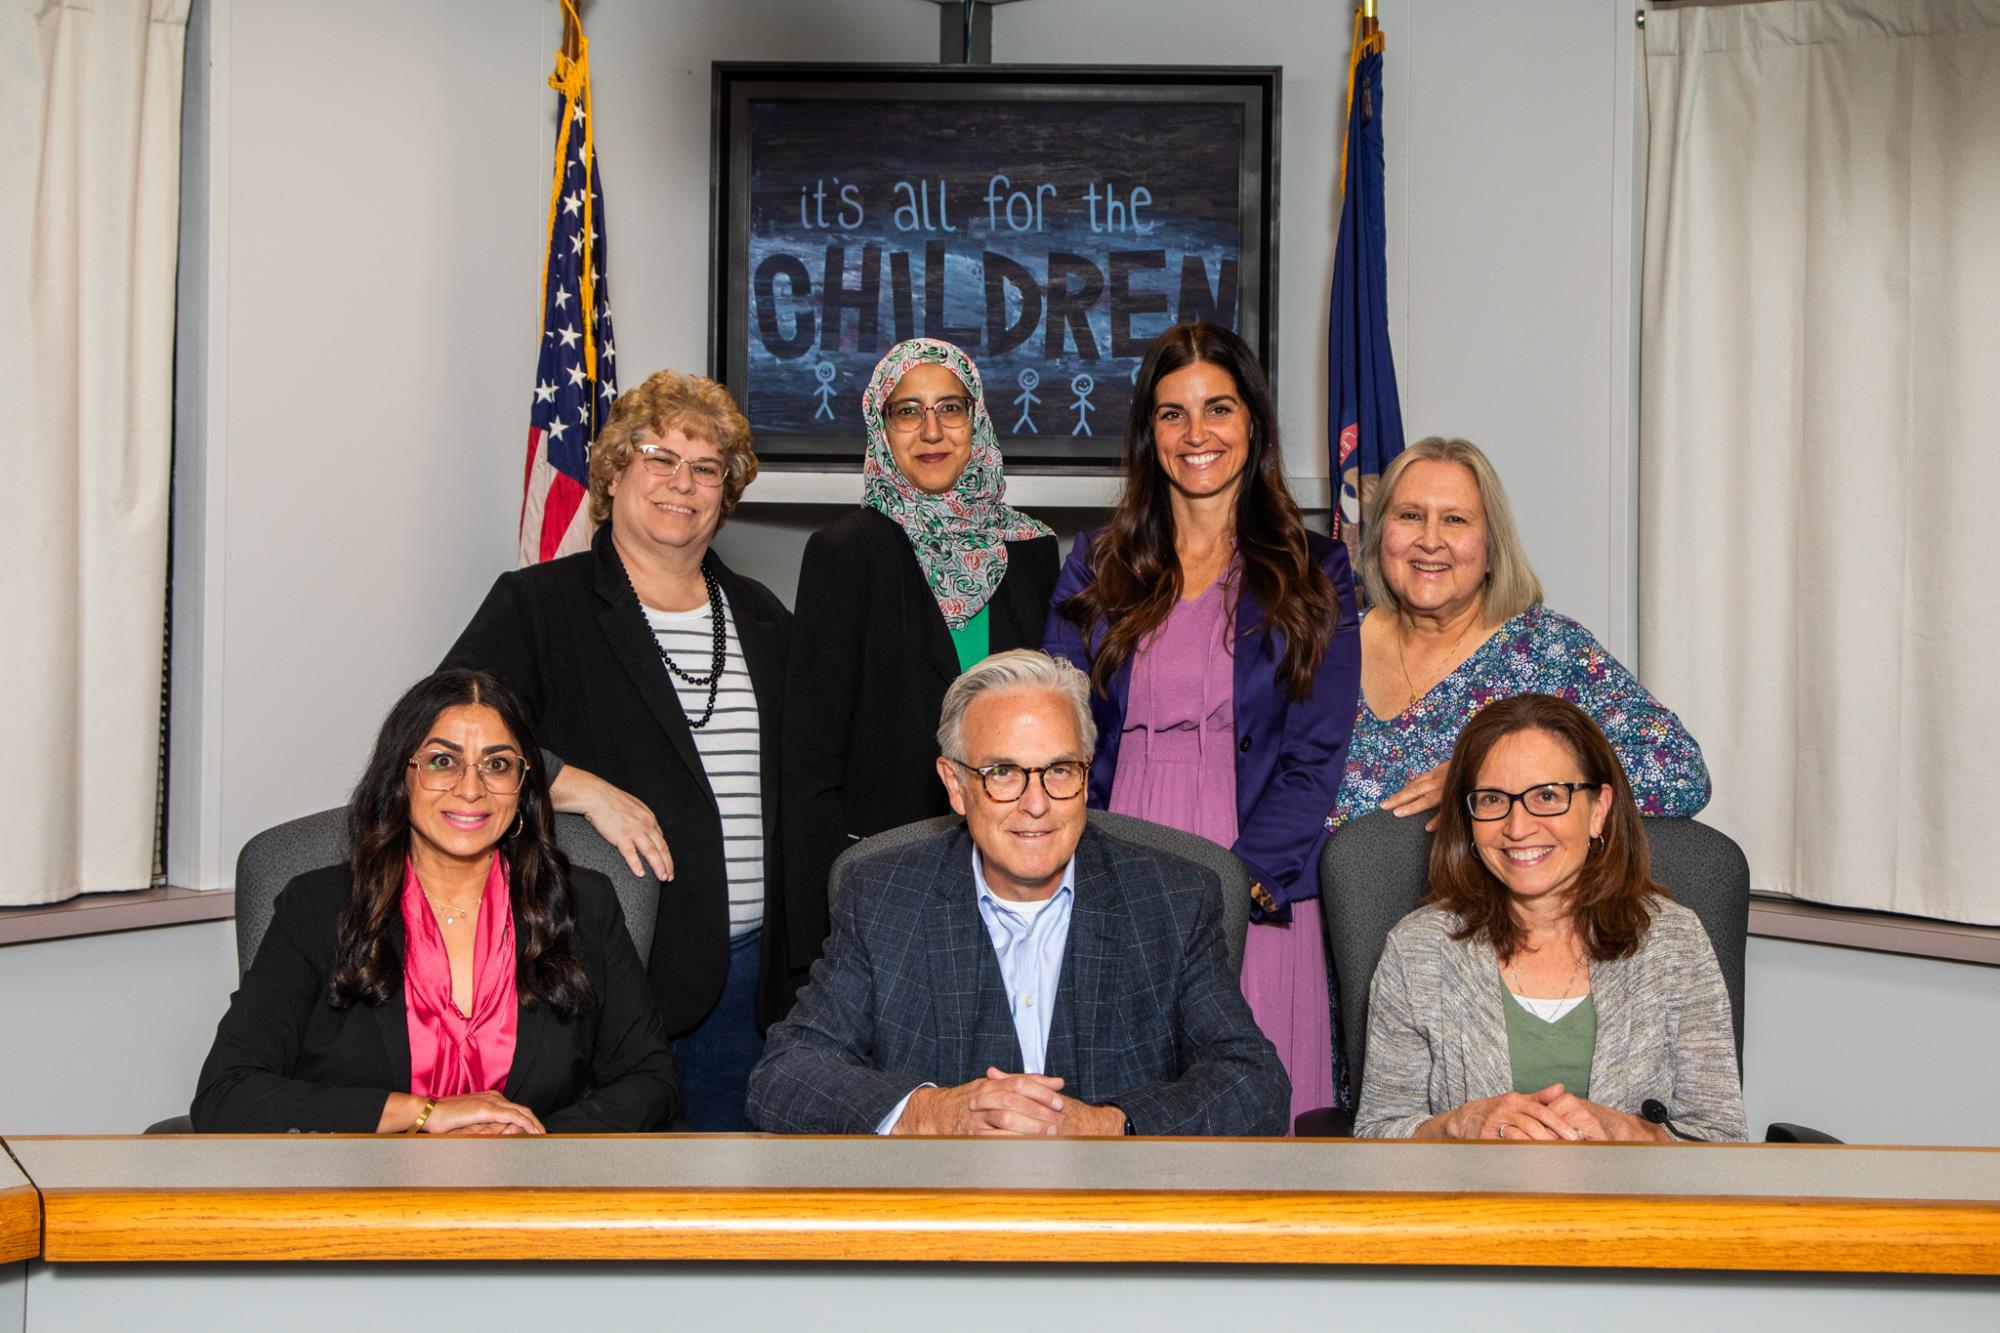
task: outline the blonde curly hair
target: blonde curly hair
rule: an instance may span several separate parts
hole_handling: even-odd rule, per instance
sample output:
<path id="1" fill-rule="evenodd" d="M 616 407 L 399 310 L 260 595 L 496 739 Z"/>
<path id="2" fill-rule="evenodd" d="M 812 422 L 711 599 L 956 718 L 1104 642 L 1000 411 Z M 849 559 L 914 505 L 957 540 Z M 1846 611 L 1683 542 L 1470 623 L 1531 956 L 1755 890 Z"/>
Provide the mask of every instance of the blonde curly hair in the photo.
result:
<path id="1" fill-rule="evenodd" d="M 609 520 L 611 508 L 610 486 L 633 461 L 635 434 L 644 429 L 660 435 L 677 428 L 687 437 L 711 442 L 721 450 L 725 464 L 720 520 L 727 521 L 745 489 L 758 473 L 758 463 L 752 447 L 750 425 L 726 388 L 709 378 L 663 369 L 618 396 L 592 447 L 589 468 L 590 522 L 600 525 Z"/>

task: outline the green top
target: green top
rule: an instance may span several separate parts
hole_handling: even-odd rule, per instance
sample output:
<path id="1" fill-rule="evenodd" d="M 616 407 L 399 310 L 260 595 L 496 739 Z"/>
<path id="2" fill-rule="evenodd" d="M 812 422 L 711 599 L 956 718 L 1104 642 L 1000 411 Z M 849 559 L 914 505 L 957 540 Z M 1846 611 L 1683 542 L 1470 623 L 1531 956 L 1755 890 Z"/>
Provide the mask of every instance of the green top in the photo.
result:
<path id="1" fill-rule="evenodd" d="M 1529 1011 L 1510 992 L 1504 1003 L 1513 1089 L 1526 1096 L 1558 1082 L 1571 1094 L 1587 1100 L 1597 1024 L 1593 998 L 1589 996 L 1555 1023 L 1548 1023 Z"/>
<path id="2" fill-rule="evenodd" d="M 990 618 L 988 606 L 982 605 L 963 627 L 949 630 L 962 672 L 990 654 Z"/>

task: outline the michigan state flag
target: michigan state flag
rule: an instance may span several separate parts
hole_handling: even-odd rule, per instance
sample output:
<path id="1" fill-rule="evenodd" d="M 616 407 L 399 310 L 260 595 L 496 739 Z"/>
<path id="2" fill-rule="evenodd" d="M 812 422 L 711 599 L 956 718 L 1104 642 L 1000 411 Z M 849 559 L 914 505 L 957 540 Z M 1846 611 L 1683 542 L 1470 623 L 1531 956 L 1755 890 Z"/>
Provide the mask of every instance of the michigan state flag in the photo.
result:
<path id="1" fill-rule="evenodd" d="M 1405 445 L 1388 329 L 1382 114 L 1383 38 L 1373 18 L 1357 15 L 1350 60 L 1348 114 L 1341 160 L 1341 210 L 1329 314 L 1329 423 L 1330 475 L 1338 480 L 1338 501 L 1334 510 L 1334 534 L 1348 541 L 1350 559 L 1358 563 L 1357 536 L 1366 501 L 1385 466 Z"/>

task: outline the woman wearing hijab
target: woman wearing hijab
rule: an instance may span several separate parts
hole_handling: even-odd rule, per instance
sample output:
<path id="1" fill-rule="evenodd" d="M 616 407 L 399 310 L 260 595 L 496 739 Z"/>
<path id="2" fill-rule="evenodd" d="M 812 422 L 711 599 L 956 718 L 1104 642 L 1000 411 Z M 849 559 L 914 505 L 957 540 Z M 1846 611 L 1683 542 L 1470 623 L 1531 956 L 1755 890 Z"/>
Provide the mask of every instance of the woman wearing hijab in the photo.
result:
<path id="1" fill-rule="evenodd" d="M 787 687 L 782 802 L 786 879 L 809 908 L 791 916 L 791 960 L 801 968 L 816 958 L 829 927 L 824 894 L 831 863 L 851 841 L 951 809 L 935 771 L 936 731 L 946 688 L 963 669 L 996 651 L 1038 645 L 1058 563 L 1057 539 L 1046 525 L 1006 505 L 1001 454 L 974 362 L 953 344 L 920 337 L 896 345 L 878 364 L 860 402 L 867 436 L 862 505 L 809 538 L 798 582 Z"/>

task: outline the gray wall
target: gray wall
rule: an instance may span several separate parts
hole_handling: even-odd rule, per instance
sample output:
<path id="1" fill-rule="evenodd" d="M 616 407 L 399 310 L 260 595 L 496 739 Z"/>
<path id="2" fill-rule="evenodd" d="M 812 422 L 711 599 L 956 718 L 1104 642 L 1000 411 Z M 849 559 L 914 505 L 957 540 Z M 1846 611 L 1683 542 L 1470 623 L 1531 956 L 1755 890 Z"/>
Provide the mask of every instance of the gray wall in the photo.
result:
<path id="1" fill-rule="evenodd" d="M 390 698 L 435 662 L 513 550 L 551 135 L 547 66 L 561 26 L 552 0 L 216 1 L 197 10 L 187 157 L 175 666 L 172 878 L 190 886 L 226 885 L 237 847 L 259 827 L 340 801 Z M 1631 659 L 1630 405 L 1632 33 L 1629 8 L 1593 0 L 1543 0 L 1533 20 L 1482 0 L 1386 0 L 1391 317 L 1409 431 L 1468 434 L 1498 458 L 1553 601 Z M 621 359 L 633 374 L 706 362 L 709 63 L 714 59 L 932 60 L 937 13 L 927 0 L 597 0 L 588 6 Z M 2000 999 L 1995 971 L 1762 941 L 1752 947 L 1748 1093 L 1752 1119 L 1801 1119 L 1853 1138 L 1938 1143 L 1990 1141 L 2000 1074 L 1911 1033 L 1992 1030 Z M 1258 63 L 1284 65 L 1279 387 L 1293 473 L 1322 477 L 1324 306 L 1332 259 L 1333 138 L 1344 90 L 1348 7 L 1311 0 L 1239 0 L 1224 13 L 1200 0 L 1028 0 L 997 12 L 994 54 L 1005 61 Z M 0 949 L 0 1013 L 7 1013 L 0 1131 L 131 1129 L 182 1107 L 234 976 L 226 924 Z M 757 506 L 756 489 L 718 543 L 728 560 L 790 597 L 803 538 L 833 511 L 809 505 Z M 1065 537 L 1095 515 L 1048 510 Z"/>
<path id="2" fill-rule="evenodd" d="M 551 137 L 546 65 L 560 27 L 552 0 L 366 0 L 343 6 L 213 0 L 205 113 L 191 117 L 188 302 L 201 308 L 183 357 L 183 390 L 202 410 L 183 430 L 178 531 L 173 882 L 202 887 L 226 884 L 235 847 L 261 826 L 338 801 L 389 699 L 437 660 L 496 573 L 512 564 Z M 1535 24 L 1477 0 L 1387 3 L 1391 315 L 1409 431 L 1475 437 L 1500 460 L 1553 601 L 1630 657 L 1629 393 L 1630 162 L 1617 151 L 1632 125 L 1630 14 L 1596 0 L 1547 0 Z M 934 60 L 937 8 L 924 0 L 596 0 L 588 16 L 620 362 L 627 382 L 656 367 L 706 365 L 710 62 L 717 59 Z M 1346 7 L 1306 0 L 1240 0 L 1225 25 L 1199 0 L 1028 0 L 996 14 L 996 58 L 1022 62 L 1221 62 L 1284 65 L 1279 382 L 1289 465 L 1305 491 L 1323 494 L 1324 320 L 1332 259 L 1334 156 L 1345 85 Z M 755 485 L 718 548 L 789 597 L 803 537 L 832 514 L 806 505 L 759 508 Z M 274 781 L 263 758 L 272 735 L 315 760 Z M 1095 516 L 1047 510 L 1067 533 Z"/>
<path id="3" fill-rule="evenodd" d="M 0 1134 L 136 1133 L 155 1121 L 186 1113 L 199 1069 L 236 981 L 233 922 L 224 921 L 0 947 L 0 1072 Z"/>

